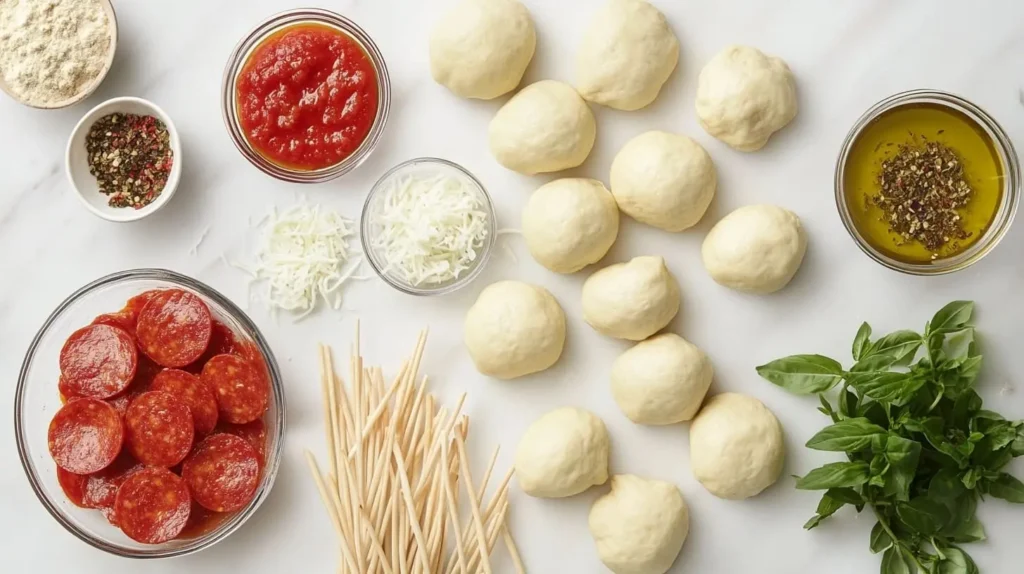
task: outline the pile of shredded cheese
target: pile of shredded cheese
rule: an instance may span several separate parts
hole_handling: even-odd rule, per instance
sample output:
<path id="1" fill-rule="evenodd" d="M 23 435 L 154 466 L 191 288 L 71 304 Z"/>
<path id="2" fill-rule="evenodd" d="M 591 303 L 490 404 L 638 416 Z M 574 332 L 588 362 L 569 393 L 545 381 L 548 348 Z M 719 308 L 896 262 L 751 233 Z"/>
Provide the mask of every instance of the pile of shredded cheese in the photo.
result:
<path id="1" fill-rule="evenodd" d="M 410 175 L 395 178 L 383 188 L 371 216 L 372 246 L 385 260 L 384 272 L 393 274 L 412 286 L 443 284 L 457 279 L 473 266 L 488 237 L 490 227 L 489 216 L 480 193 L 468 179 L 452 174 Z"/>
<path id="2" fill-rule="evenodd" d="M 318 299 L 322 299 L 330 308 L 339 309 L 341 305 L 340 288 L 345 281 L 351 278 L 360 260 L 351 256 L 350 239 L 355 234 L 353 222 L 333 211 L 302 203 L 291 207 L 280 213 L 274 209 L 265 219 L 261 241 L 256 254 L 256 263 L 251 266 L 235 265 L 251 274 L 255 280 L 264 280 L 267 288 L 263 297 L 272 310 L 278 309 L 299 313 L 299 319 L 314 311 Z"/>

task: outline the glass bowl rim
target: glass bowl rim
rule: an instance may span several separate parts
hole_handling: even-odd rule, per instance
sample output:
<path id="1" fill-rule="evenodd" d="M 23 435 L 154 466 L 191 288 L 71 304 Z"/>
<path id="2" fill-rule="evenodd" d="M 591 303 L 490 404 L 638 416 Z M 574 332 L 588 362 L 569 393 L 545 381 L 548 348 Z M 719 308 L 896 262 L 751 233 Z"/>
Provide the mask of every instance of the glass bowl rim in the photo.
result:
<path id="1" fill-rule="evenodd" d="M 349 173 L 366 161 L 378 144 L 390 116 L 391 84 L 388 69 L 382 53 L 369 34 L 353 21 L 333 11 L 316 8 L 298 8 L 277 13 L 265 19 L 249 31 L 237 44 L 229 57 L 223 74 L 221 93 L 222 117 L 230 137 L 236 148 L 251 164 L 264 173 L 280 180 L 296 183 L 319 183 L 328 181 Z M 378 110 L 370 129 L 358 148 L 340 162 L 321 169 L 306 171 L 289 169 L 270 161 L 252 147 L 242 132 L 235 104 L 235 83 L 249 55 L 266 37 L 288 27 L 303 23 L 323 24 L 338 30 L 352 38 L 363 49 L 375 69 L 378 91 Z"/>
<path id="2" fill-rule="evenodd" d="M 275 358 L 265 338 L 245 312 L 218 291 L 195 279 L 170 270 L 157 268 L 140 268 L 116 272 L 97 279 L 79 288 L 61 302 L 49 315 L 32 339 L 24 358 L 19 373 L 14 404 L 14 425 L 19 458 L 33 492 L 52 517 L 71 534 L 93 547 L 121 557 L 141 559 L 167 558 L 192 554 L 208 548 L 225 539 L 239 529 L 265 501 L 273 487 L 280 465 L 286 426 L 286 402 L 282 378 Z M 65 517 L 66 512 L 56 506 L 42 488 L 35 463 L 29 458 L 27 440 L 21 415 L 24 405 L 25 395 L 32 363 L 41 341 L 58 318 L 83 297 L 104 286 L 115 285 L 124 281 L 142 279 L 168 282 L 190 289 L 215 302 L 246 330 L 264 357 L 270 376 L 272 393 L 277 415 L 273 423 L 277 438 L 274 449 L 265 455 L 264 476 L 250 504 L 224 523 L 228 526 L 192 539 L 187 545 L 171 548 L 159 548 L 143 552 L 121 548 L 81 530 Z"/>
<path id="3" fill-rule="evenodd" d="M 937 89 L 916 89 L 896 93 L 877 102 L 867 109 L 857 120 L 846 135 L 836 162 L 834 174 L 834 190 L 837 209 L 844 226 L 859 248 L 874 261 L 888 268 L 907 274 L 923 276 L 942 275 L 962 270 L 981 260 L 997 246 L 1008 231 L 1014 219 L 1019 201 L 1021 182 L 1021 167 L 1013 144 L 1007 133 L 995 119 L 980 107 L 957 94 Z M 913 103 L 930 103 L 960 112 L 990 135 L 1004 168 L 1003 194 L 997 211 L 990 225 L 976 243 L 960 254 L 925 264 L 906 263 L 888 256 L 869 244 L 857 228 L 846 204 L 844 175 L 849 154 L 854 144 L 867 126 L 884 113 L 896 108 Z"/>
<path id="4" fill-rule="evenodd" d="M 364 202 L 360 218 L 360 240 L 363 251 L 374 273 L 388 285 L 401 292 L 416 296 L 442 295 L 454 292 L 471 283 L 483 270 L 489 259 L 496 240 L 497 228 L 497 217 L 492 198 L 480 180 L 471 172 L 460 164 L 441 158 L 425 156 L 408 159 L 401 162 L 389 169 L 374 183 Z M 421 164 L 438 165 L 458 172 L 476 187 L 484 201 L 489 220 L 488 225 L 488 235 L 482 247 L 476 263 L 465 275 L 450 282 L 436 287 L 416 287 L 394 277 L 384 271 L 384 263 L 376 258 L 376 251 L 370 243 L 370 228 L 369 213 L 373 201 L 387 181 L 407 169 Z"/>

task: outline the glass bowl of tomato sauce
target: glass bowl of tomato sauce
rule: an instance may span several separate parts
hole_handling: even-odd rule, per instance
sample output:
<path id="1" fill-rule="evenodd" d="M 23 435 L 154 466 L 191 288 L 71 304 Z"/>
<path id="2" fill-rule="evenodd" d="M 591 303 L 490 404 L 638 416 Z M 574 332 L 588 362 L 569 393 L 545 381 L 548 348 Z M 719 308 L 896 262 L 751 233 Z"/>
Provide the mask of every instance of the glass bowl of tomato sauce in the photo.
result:
<path id="1" fill-rule="evenodd" d="M 280 464 L 286 424 L 286 406 L 282 375 L 266 340 L 241 309 L 216 290 L 192 278 L 164 269 L 135 269 L 116 273 L 91 282 L 74 292 L 50 314 L 30 344 L 21 367 L 15 395 L 15 432 L 20 460 L 32 488 L 44 508 L 70 533 L 96 548 L 118 556 L 133 558 L 166 558 L 199 552 L 225 539 L 247 522 L 270 495 Z M 87 477 L 59 471 L 48 447 L 48 426 L 65 404 L 58 381 L 62 375 L 59 360 L 66 339 L 83 326 L 113 320 L 130 332 L 128 317 L 136 317 L 146 293 L 168 289 L 182 290 L 197 296 L 208 308 L 214 325 L 208 348 L 196 365 L 210 354 L 233 353 L 254 362 L 261 358 L 270 387 L 268 408 L 259 420 L 236 426 L 220 419 L 210 436 L 225 432 L 246 440 L 255 448 L 260 466 L 257 485 L 248 502 L 237 511 L 218 513 L 206 510 L 193 500 L 186 525 L 174 539 L 152 545 L 130 539 L 119 526 L 110 500 L 103 500 L 105 491 L 113 499 L 120 483 L 142 466 L 123 451 L 112 465 Z M 141 357 L 131 385 L 120 394 L 105 400 L 117 409 L 122 398 L 128 405 L 137 393 L 145 391 L 160 369 L 153 363 Z M 180 475 L 181 464 L 169 470 Z M 71 481 L 75 476 L 86 479 L 80 483 Z M 194 373 L 193 364 L 181 369 Z"/>
<path id="2" fill-rule="evenodd" d="M 390 105 L 390 79 L 382 54 L 368 34 L 352 21 L 336 13 L 320 9 L 295 9 L 272 16 L 253 29 L 235 48 L 225 69 L 222 91 L 222 110 L 226 126 L 237 149 L 261 171 L 281 180 L 300 183 L 315 183 L 330 180 L 349 172 L 365 161 L 378 142 L 387 121 Z"/>

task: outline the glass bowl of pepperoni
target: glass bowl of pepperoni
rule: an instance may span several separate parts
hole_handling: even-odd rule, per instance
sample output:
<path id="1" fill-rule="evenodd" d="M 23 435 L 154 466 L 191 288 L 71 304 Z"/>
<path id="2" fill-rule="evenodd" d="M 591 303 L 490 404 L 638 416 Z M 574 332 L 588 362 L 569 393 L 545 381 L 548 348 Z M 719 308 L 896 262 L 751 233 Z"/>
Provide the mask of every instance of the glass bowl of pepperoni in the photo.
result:
<path id="1" fill-rule="evenodd" d="M 259 24 L 240 41 L 228 60 L 223 77 L 221 98 L 223 120 L 235 146 L 248 161 L 265 173 L 281 180 L 299 183 L 324 182 L 348 173 L 366 160 L 378 143 L 388 119 L 391 95 L 390 79 L 383 55 L 369 35 L 354 22 L 337 13 L 322 9 L 304 8 L 286 11 L 272 16 Z"/>
<path id="2" fill-rule="evenodd" d="M 277 473 L 285 424 L 285 399 L 279 370 L 268 345 L 252 321 L 225 296 L 194 279 L 160 268 L 123 271 L 97 280 L 72 293 L 47 319 L 27 350 L 18 381 L 15 400 L 15 429 L 20 458 L 32 488 L 48 512 L 71 533 L 96 548 L 124 557 L 157 558 L 185 555 L 212 546 L 238 529 L 267 498 Z"/>

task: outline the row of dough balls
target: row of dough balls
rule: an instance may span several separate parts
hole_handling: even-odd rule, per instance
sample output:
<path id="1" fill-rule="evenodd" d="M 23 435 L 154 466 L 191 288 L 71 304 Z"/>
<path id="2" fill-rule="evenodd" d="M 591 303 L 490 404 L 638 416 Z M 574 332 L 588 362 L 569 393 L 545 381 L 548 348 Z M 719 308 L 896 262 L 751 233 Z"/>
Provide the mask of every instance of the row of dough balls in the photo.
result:
<path id="1" fill-rule="evenodd" d="M 785 456 L 781 426 L 775 416 L 757 399 L 737 393 L 723 393 L 710 398 L 690 425 L 691 467 L 696 478 L 713 495 L 727 499 L 740 500 L 756 495 L 775 482 L 781 474 Z M 612 476 L 610 492 L 598 498 L 591 507 L 588 523 L 600 559 L 614 574 L 662 574 L 669 569 L 680 552 L 689 531 L 689 517 L 686 503 L 679 489 L 671 483 L 623 474 Z M 519 485 L 528 495 L 545 498 L 558 498 L 576 495 L 596 485 L 604 484 L 609 478 L 610 439 L 603 421 L 591 412 L 579 408 L 563 407 L 543 415 L 527 429 L 517 447 L 514 466 Z"/>
<path id="2" fill-rule="evenodd" d="M 554 365 L 562 354 L 566 330 L 566 315 L 552 293 L 542 287 L 517 281 L 507 280 L 487 285 L 467 312 L 464 325 L 465 344 L 478 372 L 500 379 L 511 379 L 542 371 Z M 680 296 L 678 284 L 667 268 L 662 257 L 655 256 L 641 256 L 624 263 L 614 264 L 597 271 L 585 281 L 582 292 L 583 317 L 588 324 L 602 334 L 627 340 L 642 341 L 668 325 L 678 312 L 680 305 Z"/>
<path id="3" fill-rule="evenodd" d="M 645 0 L 611 0 L 592 18 L 577 55 L 576 87 L 553 80 L 543 80 L 524 87 L 499 110 L 489 125 L 489 144 L 494 157 L 507 168 L 526 174 L 558 171 L 581 165 L 591 152 L 596 136 L 596 121 L 586 101 L 622 110 L 637 110 L 652 103 L 679 62 L 679 43 L 662 13 Z M 463 0 L 442 17 L 431 33 L 429 45 L 431 76 L 458 96 L 490 100 L 516 89 L 536 50 L 536 33 L 528 9 L 517 0 Z M 695 106 L 700 123 L 710 135 L 741 151 L 755 151 L 766 144 L 771 134 L 788 124 L 797 114 L 795 82 L 789 67 L 783 61 L 746 46 L 729 46 L 713 58 L 700 72 Z"/>
<path id="4" fill-rule="evenodd" d="M 526 246 L 534 259 L 547 269 L 559 273 L 573 273 L 600 260 L 608 253 L 618 236 L 620 210 L 637 220 L 670 231 L 680 231 L 696 224 L 703 216 L 715 192 L 714 168 L 704 149 L 685 136 L 649 131 L 628 142 L 612 164 L 610 192 L 600 181 L 584 178 L 561 178 L 545 184 L 533 192 L 522 212 L 521 227 Z M 704 267 L 717 283 L 740 291 L 763 294 L 778 291 L 790 282 L 801 265 L 807 246 L 807 235 L 798 216 L 786 209 L 772 205 L 748 205 L 733 211 L 718 222 L 705 237 L 701 251 Z"/>

